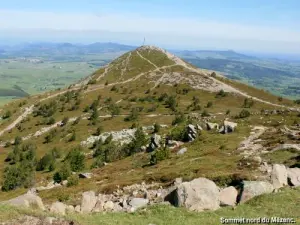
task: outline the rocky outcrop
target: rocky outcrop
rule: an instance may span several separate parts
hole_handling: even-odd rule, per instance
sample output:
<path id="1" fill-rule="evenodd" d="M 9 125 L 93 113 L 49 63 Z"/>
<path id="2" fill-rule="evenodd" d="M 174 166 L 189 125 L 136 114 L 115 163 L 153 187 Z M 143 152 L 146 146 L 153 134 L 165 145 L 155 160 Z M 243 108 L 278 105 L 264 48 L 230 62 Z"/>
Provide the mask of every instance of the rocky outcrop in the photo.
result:
<path id="1" fill-rule="evenodd" d="M 283 165 L 278 164 L 274 164 L 272 168 L 271 177 L 271 181 L 275 189 L 280 188 L 287 185 L 288 176 L 286 167 Z"/>
<path id="2" fill-rule="evenodd" d="M 219 130 L 219 133 L 225 134 L 234 132 L 238 124 L 236 123 L 225 120 L 223 123 L 223 124 Z"/>
<path id="3" fill-rule="evenodd" d="M 272 193 L 274 189 L 273 185 L 268 182 L 260 181 L 244 181 L 242 187 L 240 194 L 240 195 L 238 198 L 238 202 L 239 202 L 243 203 L 255 197 L 263 194 Z"/>
<path id="4" fill-rule="evenodd" d="M 95 192 L 91 191 L 87 192 L 84 192 L 82 195 L 81 208 L 81 212 L 86 213 L 91 213 L 94 208 L 96 204 L 98 199 L 97 198 L 95 194 Z"/>
<path id="5" fill-rule="evenodd" d="M 41 198 L 34 193 L 30 191 L 25 194 L 17 197 L 13 199 L 3 202 L 4 204 L 13 205 L 11 206 L 25 207 L 29 207 L 33 206 L 36 207 L 41 210 L 45 210 L 45 208 Z"/>
<path id="6" fill-rule="evenodd" d="M 226 188 L 225 188 L 220 191 L 220 205 L 223 206 L 233 206 L 235 205 L 237 200 L 238 192 L 235 187 L 231 186 Z"/>
<path id="7" fill-rule="evenodd" d="M 215 210 L 219 208 L 220 200 L 220 194 L 219 189 L 214 182 L 204 178 L 193 179 L 191 182 L 185 182 L 179 185 L 176 191 L 174 202 L 176 207 L 184 207 L 190 210 L 199 212 L 205 210 Z"/>
<path id="8" fill-rule="evenodd" d="M 53 213 L 63 215 L 67 214 L 66 213 L 67 206 L 64 203 L 60 202 L 56 202 L 52 204 L 50 208 L 50 212 Z"/>
<path id="9" fill-rule="evenodd" d="M 297 187 L 300 186 L 300 168 L 288 168 L 287 170 L 288 180 L 290 184 Z"/>
<path id="10" fill-rule="evenodd" d="M 188 141 L 191 142 L 195 140 L 197 136 L 197 131 L 194 125 L 190 124 L 187 126 Z"/>

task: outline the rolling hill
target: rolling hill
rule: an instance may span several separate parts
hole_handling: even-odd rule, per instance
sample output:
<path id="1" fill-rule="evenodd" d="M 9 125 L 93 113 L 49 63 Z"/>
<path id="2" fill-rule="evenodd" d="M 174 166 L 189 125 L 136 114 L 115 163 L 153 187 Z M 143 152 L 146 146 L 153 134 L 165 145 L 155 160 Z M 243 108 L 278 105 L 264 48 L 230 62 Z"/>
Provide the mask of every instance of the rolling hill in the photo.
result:
<path id="1" fill-rule="evenodd" d="M 2 148 L 0 152 L 0 180 L 2 184 L 0 200 L 4 201 L 23 194 L 31 187 L 37 188 L 44 204 L 50 207 L 53 202 L 59 201 L 73 207 L 79 205 L 82 193 L 91 190 L 97 193 L 119 195 L 122 188 L 133 186 L 156 184 L 162 190 L 172 184 L 175 178 L 181 177 L 185 182 L 201 177 L 208 178 L 221 187 L 232 186 L 238 187 L 242 181 L 268 180 L 267 175 L 260 168 L 266 164 L 284 164 L 288 167 L 299 167 L 299 151 L 281 147 L 284 143 L 291 147 L 298 145 L 299 117 L 299 108 L 293 101 L 274 96 L 267 92 L 228 79 L 210 70 L 198 68 L 162 49 L 152 46 L 142 46 L 123 55 L 87 77 L 65 89 L 57 90 L 21 99 L 8 104 L 0 110 L 0 139 Z M 254 207 L 257 212 L 256 200 L 244 207 Z M 217 219 L 208 216 L 205 221 L 210 224 Z M 58 184 L 48 188 L 54 179 Z M 296 204 L 297 198 L 285 204 Z M 281 155 L 272 150 L 280 148 Z M 287 189 L 287 195 L 295 192 Z M 169 208 L 157 208 L 161 212 Z M 138 193 L 135 197 L 145 198 Z M 170 208 L 169 213 L 177 212 Z M 270 208 L 268 215 L 274 212 Z M 255 213 L 248 210 L 251 216 Z M 284 212 L 281 216 L 288 214 Z"/>

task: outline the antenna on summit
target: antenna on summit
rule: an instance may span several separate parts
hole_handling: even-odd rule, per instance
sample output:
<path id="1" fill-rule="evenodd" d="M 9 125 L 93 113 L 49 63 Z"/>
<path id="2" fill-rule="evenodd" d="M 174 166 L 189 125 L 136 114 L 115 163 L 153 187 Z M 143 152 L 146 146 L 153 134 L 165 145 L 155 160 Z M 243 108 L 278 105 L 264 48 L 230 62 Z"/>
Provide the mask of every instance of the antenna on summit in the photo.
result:
<path id="1" fill-rule="evenodd" d="M 144 36 L 144 38 L 142 47 L 143 45 L 144 47 L 146 40 Z"/>

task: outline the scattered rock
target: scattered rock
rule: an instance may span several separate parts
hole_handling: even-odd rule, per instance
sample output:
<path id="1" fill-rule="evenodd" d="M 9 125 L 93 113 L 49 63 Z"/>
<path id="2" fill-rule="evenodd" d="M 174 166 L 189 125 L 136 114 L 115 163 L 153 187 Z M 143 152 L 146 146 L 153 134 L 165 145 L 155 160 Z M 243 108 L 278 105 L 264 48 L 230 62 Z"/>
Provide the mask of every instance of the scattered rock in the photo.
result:
<path id="1" fill-rule="evenodd" d="M 74 206 L 70 205 L 68 205 L 66 209 L 66 212 L 69 213 L 74 213 L 75 211 L 75 210 Z"/>
<path id="2" fill-rule="evenodd" d="M 146 206 L 149 202 L 149 200 L 148 199 L 140 198 L 133 198 L 129 203 L 129 205 L 133 207 L 134 209 L 138 209 Z"/>
<path id="3" fill-rule="evenodd" d="M 75 208 L 75 212 L 80 213 L 81 211 L 81 206 L 79 205 L 78 204 Z"/>
<path id="4" fill-rule="evenodd" d="M 280 188 L 287 185 L 288 176 L 286 167 L 283 165 L 278 164 L 274 164 L 272 169 L 271 176 L 271 180 L 273 185 L 275 189 Z"/>
<path id="5" fill-rule="evenodd" d="M 177 155 L 182 155 L 186 153 L 187 152 L 187 148 L 184 148 L 180 149 L 177 153 Z"/>
<path id="6" fill-rule="evenodd" d="M 238 194 L 238 191 L 232 186 L 225 188 L 220 191 L 220 205 L 223 206 L 234 206 L 236 203 L 237 198 Z"/>
<path id="7" fill-rule="evenodd" d="M 223 123 L 222 127 L 221 128 L 220 130 L 219 128 L 219 133 L 225 134 L 234 132 L 237 126 L 237 123 L 232 122 L 225 120 Z"/>
<path id="8" fill-rule="evenodd" d="M 105 211 L 113 211 L 115 205 L 114 204 L 112 201 L 107 201 L 104 205 L 103 207 Z"/>
<path id="9" fill-rule="evenodd" d="M 239 198 L 239 202 L 243 203 L 255 197 L 263 194 L 272 193 L 274 189 L 273 185 L 267 182 L 261 181 L 244 181 L 243 184 L 241 192 Z"/>
<path id="10" fill-rule="evenodd" d="M 288 168 L 287 171 L 288 177 L 288 181 L 289 179 L 290 184 L 297 187 L 300 186 L 300 168 Z"/>
<path id="11" fill-rule="evenodd" d="M 50 212 L 53 213 L 64 215 L 66 214 L 66 209 L 67 207 L 64 203 L 60 202 L 56 202 L 52 204 L 50 208 Z"/>
<path id="12" fill-rule="evenodd" d="M 179 207 L 183 206 L 190 210 L 199 212 L 205 210 L 215 210 L 219 208 L 219 198 L 220 196 L 219 189 L 214 182 L 204 178 L 193 179 L 191 182 L 185 182 L 179 185 L 176 191 L 174 202 L 175 206 Z"/>
<path id="13" fill-rule="evenodd" d="M 217 123 L 213 123 L 207 122 L 206 123 L 207 130 L 219 130 L 219 125 Z"/>
<path id="14" fill-rule="evenodd" d="M 95 194 L 95 192 L 91 191 L 87 191 L 89 192 L 84 192 L 82 195 L 81 208 L 81 212 L 84 213 L 90 213 L 93 209 L 95 206 L 97 202 L 97 198 Z"/>

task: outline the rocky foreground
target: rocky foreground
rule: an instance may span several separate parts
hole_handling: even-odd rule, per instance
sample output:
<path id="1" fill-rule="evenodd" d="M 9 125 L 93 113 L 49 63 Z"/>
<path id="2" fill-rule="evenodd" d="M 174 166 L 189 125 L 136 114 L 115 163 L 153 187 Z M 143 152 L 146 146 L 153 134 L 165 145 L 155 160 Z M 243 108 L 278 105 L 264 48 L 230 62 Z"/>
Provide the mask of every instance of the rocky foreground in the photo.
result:
<path id="1" fill-rule="evenodd" d="M 67 205 L 62 202 L 55 202 L 50 205 L 44 205 L 42 200 L 38 195 L 35 189 L 32 189 L 26 194 L 2 203 L 22 207 L 29 207 L 33 206 L 45 211 L 61 215 L 65 215 L 69 213 L 79 213 L 84 214 L 106 212 L 126 212 L 130 213 L 150 205 L 159 204 L 171 204 L 177 207 L 183 207 L 189 210 L 199 212 L 207 210 L 216 210 L 221 207 L 228 206 L 234 206 L 244 203 L 257 196 L 268 193 L 277 192 L 283 187 L 288 185 L 297 187 L 300 186 L 300 168 L 287 168 L 283 165 L 276 164 L 272 166 L 268 166 L 266 173 L 269 175 L 269 179 L 265 181 L 244 181 L 238 187 L 231 186 L 223 188 L 218 187 L 213 181 L 205 178 L 198 178 L 188 182 L 183 182 L 181 178 L 177 178 L 172 185 L 166 188 L 160 187 L 158 183 L 147 184 L 143 183 L 129 186 L 117 189 L 113 194 L 97 194 L 93 191 L 90 191 L 82 193 L 81 205 Z M 64 222 L 51 224 L 66 224 Z"/>

